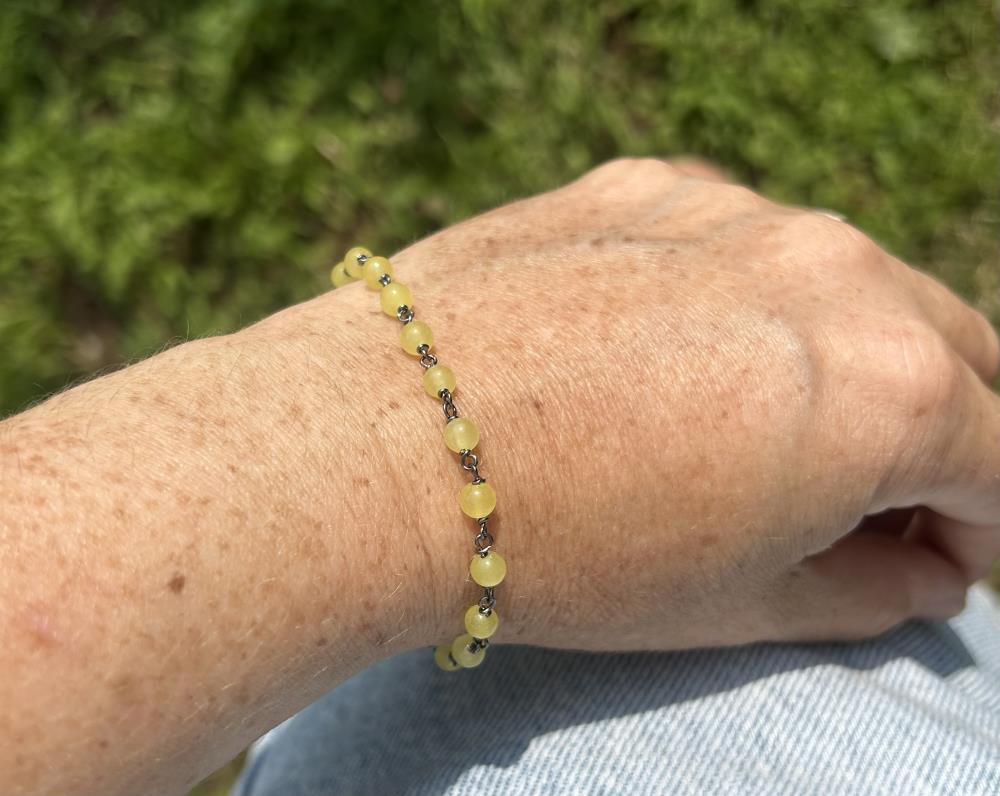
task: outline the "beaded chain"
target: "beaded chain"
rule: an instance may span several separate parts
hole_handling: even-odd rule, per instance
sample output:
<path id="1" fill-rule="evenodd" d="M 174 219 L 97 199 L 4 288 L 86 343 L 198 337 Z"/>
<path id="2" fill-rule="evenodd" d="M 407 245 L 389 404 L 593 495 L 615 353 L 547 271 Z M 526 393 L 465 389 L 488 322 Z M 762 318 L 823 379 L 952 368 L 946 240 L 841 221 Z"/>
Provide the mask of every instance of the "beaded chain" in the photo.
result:
<path id="1" fill-rule="evenodd" d="M 400 345 L 407 354 L 419 357 L 419 363 L 424 368 L 423 385 L 427 394 L 441 401 L 445 418 L 444 441 L 449 449 L 458 454 L 461 467 L 473 477 L 459 492 L 458 500 L 462 511 L 478 523 L 478 531 L 474 539 L 476 552 L 470 564 L 471 579 L 484 588 L 483 597 L 467 609 L 464 615 L 465 633 L 459 635 L 449 644 L 441 644 L 434 648 L 434 659 L 438 666 L 447 671 L 478 666 L 484 659 L 487 646 L 499 623 L 494 590 L 506 575 L 506 562 L 493 550 L 494 540 L 488 528 L 488 519 L 496 504 L 496 492 L 478 470 L 478 456 L 473 451 L 479 441 L 479 432 L 473 421 L 460 416 L 453 399 L 457 379 L 451 369 L 441 364 L 431 351 L 434 341 L 430 326 L 414 318 L 412 293 L 406 285 L 393 280 L 393 269 L 387 257 L 375 256 L 365 247 L 353 247 L 331 271 L 331 282 L 335 288 L 363 278 L 370 289 L 379 291 L 382 312 L 401 321 Z"/>

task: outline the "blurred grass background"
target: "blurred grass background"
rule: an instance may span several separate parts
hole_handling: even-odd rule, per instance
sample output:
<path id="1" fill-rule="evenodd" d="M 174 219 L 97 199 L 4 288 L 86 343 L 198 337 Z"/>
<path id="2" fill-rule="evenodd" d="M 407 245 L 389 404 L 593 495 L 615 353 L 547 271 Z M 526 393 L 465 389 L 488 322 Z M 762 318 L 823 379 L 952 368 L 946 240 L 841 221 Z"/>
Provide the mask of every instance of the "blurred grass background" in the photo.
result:
<path id="1" fill-rule="evenodd" d="M 382 252 L 506 200 L 556 186 L 602 160 L 623 154 L 701 154 L 777 200 L 836 209 L 899 255 L 933 272 L 1000 323 L 1000 160 L 998 156 L 997 5 L 979 0 L 714 0 L 573 2 L 569 0 L 352 3 L 316 0 L 80 2 L 6 0 L 0 10 L 0 414 L 12 412 L 77 378 L 153 352 L 172 340 L 231 330 L 327 288 L 327 269 L 357 240 Z M 224 793 L 231 771 L 201 793 Z"/>

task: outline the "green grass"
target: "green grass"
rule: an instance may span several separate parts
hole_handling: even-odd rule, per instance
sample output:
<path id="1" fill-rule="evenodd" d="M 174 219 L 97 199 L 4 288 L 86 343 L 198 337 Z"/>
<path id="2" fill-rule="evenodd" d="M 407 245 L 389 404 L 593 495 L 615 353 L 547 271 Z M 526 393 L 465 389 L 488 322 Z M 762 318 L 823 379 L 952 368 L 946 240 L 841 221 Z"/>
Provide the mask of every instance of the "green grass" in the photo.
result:
<path id="1" fill-rule="evenodd" d="M 911 262 L 926 266 L 1000 320 L 997 292 L 998 185 L 995 13 L 990 2 L 858 2 L 789 0 L 673 2 L 438 2 L 306 2 L 92 3 L 11 0 L 0 7 L 0 412 L 9 413 L 78 377 L 158 349 L 170 340 L 233 329 L 326 288 L 326 268 L 354 240 L 388 251 L 436 228 L 520 195 L 553 187 L 602 160 L 621 154 L 701 153 L 779 200 L 835 208 Z"/>
<path id="2" fill-rule="evenodd" d="M 931 270 L 1000 323 L 996 8 L 991 2 L 801 0 L 601 1 L 324 2 L 300 0 L 118 3 L 10 0 L 0 6 L 0 412 L 10 413 L 79 377 L 150 353 L 172 340 L 231 330 L 327 288 L 326 269 L 356 240 L 389 252 L 430 231 L 523 194 L 554 187 L 604 159 L 621 155 L 699 153 L 778 200 L 836 209 L 903 258 Z"/>
<path id="3" fill-rule="evenodd" d="M 188 796 L 227 796 L 240 773 L 245 760 L 245 754 L 241 754 L 235 759 L 203 781 L 189 792 Z"/>

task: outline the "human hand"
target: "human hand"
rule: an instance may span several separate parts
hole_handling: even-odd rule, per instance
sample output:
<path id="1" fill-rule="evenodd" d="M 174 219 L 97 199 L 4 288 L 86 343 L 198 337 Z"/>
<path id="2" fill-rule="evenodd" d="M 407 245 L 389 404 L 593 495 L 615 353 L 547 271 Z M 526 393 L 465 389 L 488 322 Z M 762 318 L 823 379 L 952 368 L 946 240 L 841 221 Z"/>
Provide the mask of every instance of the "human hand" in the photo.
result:
<path id="1" fill-rule="evenodd" d="M 1000 548 L 1000 401 L 987 387 L 1000 362 L 997 338 L 987 321 L 937 282 L 887 254 L 856 229 L 825 214 L 778 206 L 751 191 L 651 159 L 610 162 L 562 189 L 497 209 L 421 241 L 393 258 L 398 280 L 412 286 L 418 316 L 435 328 L 438 356 L 458 373 L 457 403 L 484 431 L 479 451 L 500 498 L 491 526 L 510 568 L 498 595 L 501 624 L 496 640 L 591 649 L 665 649 L 771 640 L 847 639 L 877 634 L 910 617 L 948 617 L 961 609 L 967 584 L 984 574 Z M 435 632 L 442 643 L 455 633 L 473 586 L 460 583 L 472 548 L 461 545 L 452 514 L 440 514 L 434 545 Z M 360 301 L 372 301 L 363 285 L 354 285 Z"/>

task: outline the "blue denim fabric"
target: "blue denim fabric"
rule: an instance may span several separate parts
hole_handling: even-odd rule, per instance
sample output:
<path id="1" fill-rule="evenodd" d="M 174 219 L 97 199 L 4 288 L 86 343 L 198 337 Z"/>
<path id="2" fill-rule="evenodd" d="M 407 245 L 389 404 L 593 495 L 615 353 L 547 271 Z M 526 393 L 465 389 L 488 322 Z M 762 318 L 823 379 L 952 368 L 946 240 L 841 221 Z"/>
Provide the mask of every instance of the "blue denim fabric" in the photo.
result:
<path id="1" fill-rule="evenodd" d="M 594 654 L 494 645 L 481 669 L 448 674 L 437 670 L 427 649 L 405 654 L 366 669 L 259 741 L 235 794 L 239 796 L 317 796 L 329 794 L 783 794 L 1000 794 L 1000 623 L 986 591 L 973 591 L 966 613 L 949 623 L 912 622 L 874 641 L 854 644 L 770 645 L 676 653 Z"/>

